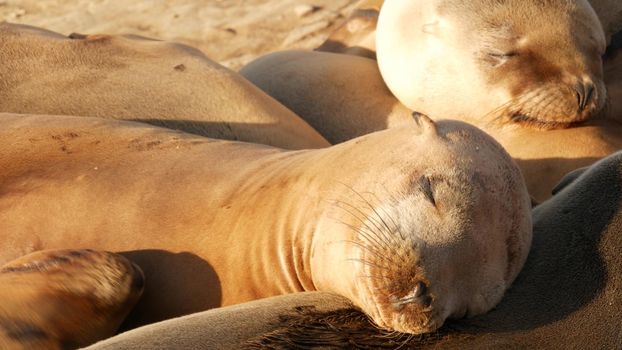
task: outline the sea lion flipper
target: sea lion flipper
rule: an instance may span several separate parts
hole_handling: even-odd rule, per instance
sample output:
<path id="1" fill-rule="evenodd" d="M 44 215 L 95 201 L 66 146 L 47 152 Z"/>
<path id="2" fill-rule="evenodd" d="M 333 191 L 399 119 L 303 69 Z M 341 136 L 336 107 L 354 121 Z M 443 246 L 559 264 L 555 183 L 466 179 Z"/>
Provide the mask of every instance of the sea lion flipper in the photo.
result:
<path id="1" fill-rule="evenodd" d="M 142 270 L 122 256 L 112 253 L 88 250 L 47 250 L 33 253 L 14 260 L 0 268 L 0 301 L 0 348 L 54 348 L 79 347 L 88 345 L 98 340 L 112 336 L 142 293 L 144 283 Z"/>

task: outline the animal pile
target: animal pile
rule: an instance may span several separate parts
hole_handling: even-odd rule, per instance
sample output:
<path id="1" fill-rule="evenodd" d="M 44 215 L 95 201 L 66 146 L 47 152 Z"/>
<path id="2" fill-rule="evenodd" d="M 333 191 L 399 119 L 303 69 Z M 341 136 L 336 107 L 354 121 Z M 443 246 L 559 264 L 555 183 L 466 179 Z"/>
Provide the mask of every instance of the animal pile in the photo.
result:
<path id="1" fill-rule="evenodd" d="M 317 50 L 277 52 L 257 59 L 236 73 L 217 64 L 193 47 L 130 35 L 62 35 L 35 27 L 0 22 L 0 349 L 88 349 L 395 348 L 622 348 L 622 254 L 622 42 L 622 5 L 613 0 L 469 0 L 364 0 L 349 20 Z"/>

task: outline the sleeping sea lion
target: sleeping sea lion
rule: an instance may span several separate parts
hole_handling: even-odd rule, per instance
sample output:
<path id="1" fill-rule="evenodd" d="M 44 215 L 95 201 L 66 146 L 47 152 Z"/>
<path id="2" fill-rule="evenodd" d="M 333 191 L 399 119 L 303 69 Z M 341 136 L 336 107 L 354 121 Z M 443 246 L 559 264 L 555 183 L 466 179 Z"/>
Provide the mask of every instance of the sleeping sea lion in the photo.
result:
<path id="1" fill-rule="evenodd" d="M 0 112 L 28 113 L 90 116 L 141 121 L 210 137 L 268 144 L 291 149 L 324 147 L 329 145 L 317 132 L 295 115 L 234 72 L 212 61 L 197 49 L 177 43 L 154 40 L 131 35 L 72 35 L 68 37 L 46 30 L 23 25 L 0 23 Z"/>
<path id="2" fill-rule="evenodd" d="M 0 114 L 0 168 L 0 264 L 36 250 L 66 247 L 99 249 L 121 253 L 142 268 L 149 282 L 127 328 L 216 307 L 287 293 L 318 290 L 337 293 L 348 298 L 369 315 L 379 327 L 414 333 L 429 332 L 441 326 L 445 319 L 477 315 L 488 311 L 498 302 L 521 268 L 530 245 L 531 229 L 530 202 L 519 168 L 494 140 L 476 128 L 457 121 L 434 122 L 421 115 L 410 125 L 375 133 L 332 147 L 318 150 L 288 151 L 261 145 L 210 139 L 149 125 L 96 118 Z"/>

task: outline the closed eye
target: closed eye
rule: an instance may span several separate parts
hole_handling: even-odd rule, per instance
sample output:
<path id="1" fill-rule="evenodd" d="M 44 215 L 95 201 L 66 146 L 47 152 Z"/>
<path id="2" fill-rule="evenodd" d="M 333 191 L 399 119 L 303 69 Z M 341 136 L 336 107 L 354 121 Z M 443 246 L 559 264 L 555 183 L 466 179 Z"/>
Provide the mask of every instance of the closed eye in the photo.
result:
<path id="1" fill-rule="evenodd" d="M 510 51 L 512 52 L 489 52 L 488 55 L 489 56 L 493 58 L 500 59 L 508 59 L 513 57 L 518 56 L 518 52 L 514 52 Z"/>
<path id="2" fill-rule="evenodd" d="M 493 67 L 497 67 L 502 65 L 504 64 L 511 59 L 519 55 L 517 54 L 519 53 L 512 51 L 507 52 L 497 51 L 493 51 L 491 52 L 487 52 L 486 55 L 486 61 L 488 61 Z"/>

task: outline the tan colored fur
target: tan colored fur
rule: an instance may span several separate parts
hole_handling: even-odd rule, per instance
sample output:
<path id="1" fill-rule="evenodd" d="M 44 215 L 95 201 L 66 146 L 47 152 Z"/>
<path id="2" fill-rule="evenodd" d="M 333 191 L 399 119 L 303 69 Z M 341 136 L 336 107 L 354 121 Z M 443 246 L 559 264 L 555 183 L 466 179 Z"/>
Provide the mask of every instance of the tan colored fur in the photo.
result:
<path id="1" fill-rule="evenodd" d="M 304 118 L 332 142 L 339 142 L 389 127 L 412 123 L 407 108 L 400 104 L 385 88 L 374 61 L 364 58 L 315 52 L 282 52 L 261 58 L 243 69 L 241 73 L 258 86 Z M 586 124 L 560 130 L 540 130 L 506 123 L 502 121 L 480 121 L 475 124 L 496 138 L 518 162 L 525 176 L 530 193 L 538 202 L 549 198 L 553 187 L 564 174 L 576 168 L 590 165 L 595 161 L 622 148 L 622 125 L 616 120 L 622 118 L 621 95 L 618 99 L 618 76 L 622 73 L 620 55 L 605 65 L 606 78 L 611 97 L 603 118 L 598 118 Z M 444 118 L 459 118 L 454 115 L 443 115 Z"/>
<path id="2" fill-rule="evenodd" d="M 142 293 L 144 282 L 141 270 L 123 257 L 112 253 L 84 250 L 48 250 L 33 253 L 9 262 L 0 268 L 0 348 L 7 350 L 12 349 L 65 349 L 85 346 L 114 335 L 125 317 L 130 311 Z M 64 245 L 72 245 L 68 241 Z"/>
<path id="3" fill-rule="evenodd" d="M 377 59 L 383 78 L 394 95 L 409 108 L 436 118 L 449 115 L 477 123 L 499 118 L 547 129 L 564 127 L 594 117 L 605 105 L 606 97 L 600 57 L 604 53 L 606 45 L 605 37 L 597 17 L 586 0 L 548 0 L 543 2 L 478 0 L 469 1 L 447 0 L 425 1 L 393 0 L 384 4 L 380 13 L 377 29 Z"/>
<path id="4" fill-rule="evenodd" d="M 375 31 L 379 12 L 384 0 L 362 0 L 357 6 L 355 10 L 352 14 L 340 27 L 335 30 L 325 42 L 316 49 L 317 51 L 339 53 L 371 58 L 375 58 L 376 45 L 375 40 Z"/>
<path id="5" fill-rule="evenodd" d="M 619 318 L 622 308 L 622 259 L 620 254 L 622 221 L 622 153 L 617 153 L 580 172 L 573 173 L 561 183 L 556 196 L 534 209 L 534 242 L 526 265 L 503 301 L 491 312 L 473 319 L 456 321 L 433 334 L 415 337 L 379 331 L 341 297 L 326 293 L 298 293 L 212 311 L 162 323 L 117 336 L 94 346 L 91 350 L 110 349 L 140 349 L 142 345 L 151 348 L 170 348 L 178 342 L 188 349 L 200 349 L 203 343 L 215 348 L 240 349 L 291 348 L 338 349 L 351 347 L 381 349 L 496 349 L 500 348 L 523 349 L 616 349 L 622 346 Z"/>
<path id="6" fill-rule="evenodd" d="M 329 145 L 320 135 L 294 114 L 263 93 L 240 76 L 210 60 L 201 51 L 185 45 L 148 39 L 135 36 L 73 35 L 73 39 L 45 30 L 27 26 L 2 23 L 0 29 L 0 112 L 77 115 L 142 121 L 211 137 L 261 143 L 293 149 L 323 147 Z"/>
<path id="7" fill-rule="evenodd" d="M 241 70 L 240 74 L 301 117 L 317 130 L 331 143 L 340 143 L 371 132 L 401 125 L 406 125 L 412 122 L 411 111 L 396 100 L 383 82 L 375 62 L 370 59 L 323 52 L 285 51 L 264 56 L 250 63 Z"/>
<path id="8" fill-rule="evenodd" d="M 530 202 L 520 173 L 507 154 L 489 136 L 464 123 L 448 121 L 436 124 L 424 116 L 408 126 L 375 133 L 330 148 L 305 151 L 286 151 L 266 146 L 209 139 L 141 124 L 82 117 L 4 115 L 0 116 L 0 168 L 0 232 L 0 263 L 40 249 L 91 248 L 120 252 L 142 268 L 149 284 L 135 312 L 130 316 L 129 327 L 217 307 L 275 295 L 301 291 L 332 291 L 348 297 L 383 327 L 417 333 L 439 327 L 446 318 L 482 313 L 494 306 L 521 268 L 530 242 Z"/>
<path id="9" fill-rule="evenodd" d="M 285 318 L 293 317 L 302 312 L 310 310 L 318 313 L 353 308 L 352 304 L 346 299 L 334 294 L 318 292 L 306 292 L 274 297 L 237 305 L 215 309 L 157 323 L 139 328 L 100 342 L 84 350 L 106 350 L 170 349 L 175 348 L 192 350 L 207 349 L 243 349 L 249 340 L 262 336 L 281 326 Z"/>

